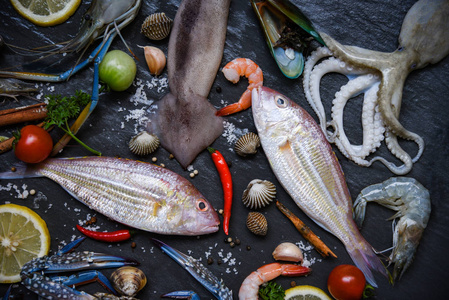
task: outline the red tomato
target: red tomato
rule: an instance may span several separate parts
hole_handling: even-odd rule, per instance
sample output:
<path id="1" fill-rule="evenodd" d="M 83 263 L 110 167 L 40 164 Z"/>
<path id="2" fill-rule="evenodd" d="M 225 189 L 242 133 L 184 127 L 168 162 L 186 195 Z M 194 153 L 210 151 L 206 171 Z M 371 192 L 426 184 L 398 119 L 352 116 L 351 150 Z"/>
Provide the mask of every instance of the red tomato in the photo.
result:
<path id="1" fill-rule="evenodd" d="M 356 267 L 352 265 L 339 265 L 332 270 L 328 278 L 328 289 L 330 293 L 335 299 L 340 300 L 357 300 L 361 299 L 366 284 L 366 280 L 364 275 L 361 270 Z"/>
<path id="2" fill-rule="evenodd" d="M 52 150 L 53 146 L 53 142 L 51 137 L 49 133 L 43 129 L 35 125 L 27 125 L 21 129 L 20 133 L 20 137 L 15 146 L 14 152 L 17 158 L 27 163 L 36 163 L 40 162 L 44 160 L 48 157 Z"/>

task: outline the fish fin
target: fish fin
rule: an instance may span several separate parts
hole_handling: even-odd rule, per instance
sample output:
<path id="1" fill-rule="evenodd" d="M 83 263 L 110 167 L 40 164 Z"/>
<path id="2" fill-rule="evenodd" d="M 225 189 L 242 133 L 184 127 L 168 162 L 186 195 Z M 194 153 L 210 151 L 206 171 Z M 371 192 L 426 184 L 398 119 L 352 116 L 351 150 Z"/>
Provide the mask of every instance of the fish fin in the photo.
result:
<path id="1" fill-rule="evenodd" d="M 158 109 L 156 113 L 150 116 L 147 126 L 148 131 L 158 136 L 163 147 L 168 151 L 173 154 L 180 164 L 185 168 L 194 160 L 196 156 L 208 146 L 213 143 L 216 138 L 220 136 L 223 130 L 223 119 L 215 115 L 216 109 L 209 103 L 207 99 L 201 96 L 192 94 L 186 95 L 181 99 L 170 93 L 165 96 L 157 103 Z"/>
<path id="2" fill-rule="evenodd" d="M 389 279 L 390 283 L 392 283 L 392 279 L 391 275 L 386 268 L 382 262 L 377 256 L 369 244 L 365 243 L 363 247 L 356 249 L 348 250 L 348 252 L 356 266 L 363 272 L 366 278 L 367 282 L 373 286 L 373 287 L 377 287 L 372 270 L 376 271 L 380 273 Z"/>
<path id="3" fill-rule="evenodd" d="M 18 162 L 18 163 L 13 165 L 13 168 L 15 168 L 15 171 L 11 171 L 1 172 L 0 175 L 0 179 L 17 179 L 28 178 L 39 177 L 43 177 L 43 175 L 39 173 L 38 169 L 35 165 L 27 164 L 22 162 Z"/>

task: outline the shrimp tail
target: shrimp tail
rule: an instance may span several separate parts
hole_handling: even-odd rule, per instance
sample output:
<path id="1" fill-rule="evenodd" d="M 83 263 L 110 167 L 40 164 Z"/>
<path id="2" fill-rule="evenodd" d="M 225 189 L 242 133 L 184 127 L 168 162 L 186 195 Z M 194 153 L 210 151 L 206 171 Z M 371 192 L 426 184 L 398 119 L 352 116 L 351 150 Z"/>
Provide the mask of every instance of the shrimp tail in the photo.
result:
<path id="1" fill-rule="evenodd" d="M 21 162 L 19 162 L 12 167 L 16 170 L 12 171 L 0 172 L 0 179 L 19 179 L 28 178 L 43 177 L 43 176 L 39 171 L 38 165 L 34 165 L 28 164 Z"/>
<path id="2" fill-rule="evenodd" d="M 224 116 L 232 114 L 248 109 L 251 105 L 251 90 L 246 90 L 243 94 L 239 101 L 236 103 L 234 103 L 222 108 L 216 112 L 217 117 L 218 116 Z"/>
<path id="3" fill-rule="evenodd" d="M 380 259 L 377 256 L 371 247 L 367 242 L 365 247 L 361 247 L 356 249 L 348 250 L 350 256 L 355 264 L 364 274 L 368 283 L 372 285 L 373 287 L 377 287 L 372 270 L 376 271 L 387 277 L 390 283 L 393 284 L 393 279 L 391 275 Z"/>

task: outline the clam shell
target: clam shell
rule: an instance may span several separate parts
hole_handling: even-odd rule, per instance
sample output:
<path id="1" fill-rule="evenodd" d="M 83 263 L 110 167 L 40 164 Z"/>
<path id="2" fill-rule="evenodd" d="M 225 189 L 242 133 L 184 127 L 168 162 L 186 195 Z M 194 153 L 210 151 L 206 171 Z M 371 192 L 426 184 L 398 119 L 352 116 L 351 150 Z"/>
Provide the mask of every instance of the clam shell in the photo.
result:
<path id="1" fill-rule="evenodd" d="M 141 132 L 136 135 L 137 136 L 132 137 L 129 143 L 129 149 L 130 149 L 132 153 L 142 156 L 147 155 L 153 152 L 159 147 L 160 143 L 159 138 L 156 136 L 147 132 L 148 131 L 141 131 Z"/>
<path id="2" fill-rule="evenodd" d="M 165 15 L 165 13 L 155 13 L 148 16 L 143 23 L 141 27 L 141 32 L 147 37 L 152 40 L 161 40 L 165 38 L 169 35 L 173 22 L 173 20 Z"/>
<path id="3" fill-rule="evenodd" d="M 257 235 L 263 236 L 267 235 L 268 225 L 267 221 L 264 215 L 258 212 L 250 212 L 248 215 L 246 222 L 247 228 L 253 233 Z"/>
<path id="4" fill-rule="evenodd" d="M 271 182 L 266 180 L 254 179 L 248 184 L 247 188 L 243 191 L 242 201 L 246 207 L 252 209 L 256 209 L 263 208 L 274 200 L 276 196 L 276 186 Z"/>
<path id="5" fill-rule="evenodd" d="M 250 132 L 240 137 L 235 144 L 234 149 L 237 154 L 241 156 L 245 157 L 249 155 L 254 154 L 257 152 L 257 148 L 260 147 L 260 140 L 258 135 L 252 132 Z"/>
<path id="6" fill-rule="evenodd" d="M 114 287 L 121 295 L 130 296 L 134 296 L 146 285 L 147 281 L 145 274 L 139 269 L 135 267 L 129 266 L 124 266 L 114 271 L 111 275 L 111 280 Z"/>

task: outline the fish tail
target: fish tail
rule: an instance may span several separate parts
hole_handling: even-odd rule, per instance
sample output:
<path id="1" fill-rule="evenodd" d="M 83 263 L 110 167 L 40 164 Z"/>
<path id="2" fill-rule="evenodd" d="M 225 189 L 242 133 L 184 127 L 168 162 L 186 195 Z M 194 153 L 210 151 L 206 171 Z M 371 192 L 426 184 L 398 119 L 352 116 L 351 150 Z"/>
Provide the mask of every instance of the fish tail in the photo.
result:
<path id="1" fill-rule="evenodd" d="M 43 175 L 39 172 L 39 168 L 35 165 L 26 164 L 26 163 L 19 162 L 19 163 L 13 165 L 14 172 L 13 170 L 4 172 L 0 172 L 0 179 L 20 179 L 27 178 L 42 177 Z"/>
<path id="2" fill-rule="evenodd" d="M 347 250 L 350 256 L 355 264 L 364 274 L 368 283 L 374 287 L 378 287 L 377 286 L 372 270 L 376 271 L 380 273 L 389 279 L 390 283 L 392 283 L 392 279 L 391 275 L 377 255 L 375 253 L 371 246 L 365 240 L 364 246 L 353 250 Z"/>

